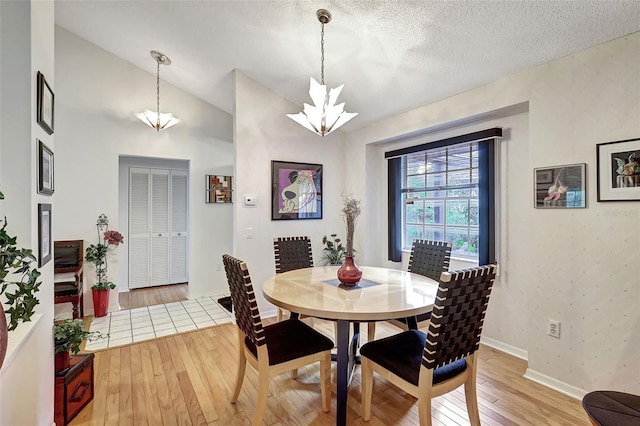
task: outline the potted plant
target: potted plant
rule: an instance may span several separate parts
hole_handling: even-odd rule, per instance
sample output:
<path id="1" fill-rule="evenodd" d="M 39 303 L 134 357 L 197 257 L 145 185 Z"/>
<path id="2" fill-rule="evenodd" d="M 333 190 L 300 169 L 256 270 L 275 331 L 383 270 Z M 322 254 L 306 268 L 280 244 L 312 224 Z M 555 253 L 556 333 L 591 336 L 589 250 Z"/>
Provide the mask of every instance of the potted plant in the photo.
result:
<path id="1" fill-rule="evenodd" d="M 322 238 L 322 243 L 326 246 L 323 248 L 323 252 L 327 265 L 340 265 L 343 263 L 346 251 L 344 246 L 343 246 L 340 238 L 337 238 L 337 234 L 331 234 L 329 239 L 326 235 Z"/>
<path id="2" fill-rule="evenodd" d="M 354 257 L 353 241 L 356 222 L 359 215 L 361 214 L 360 201 L 351 197 L 351 195 L 343 195 L 343 207 L 342 212 L 346 225 L 346 243 L 345 262 L 339 269 L 337 275 L 340 282 L 346 285 L 354 285 L 358 283 L 362 276 L 362 272 L 359 267 L 355 264 Z"/>
<path id="3" fill-rule="evenodd" d="M 107 271 L 107 254 L 110 246 L 117 246 L 125 241 L 122 234 L 117 231 L 108 230 L 108 217 L 102 213 L 98 218 L 96 225 L 98 233 L 98 244 L 91 244 L 86 250 L 86 260 L 94 265 L 96 270 L 97 279 L 96 283 L 92 286 L 92 292 L 95 317 L 101 317 L 106 315 L 108 311 L 109 299 L 110 290 L 115 289 L 116 285 L 108 280 Z"/>
<path id="4" fill-rule="evenodd" d="M 41 284 L 38 280 L 41 274 L 33 265 L 36 259 L 31 250 L 17 247 L 17 237 L 9 235 L 7 231 L 7 220 L 5 216 L 4 220 L 0 220 L 1 225 L 0 230 L 0 296 L 4 296 L 8 307 L 6 311 L 0 301 L 0 366 L 2 366 L 7 347 L 8 331 L 14 330 L 20 322 L 30 321 L 35 311 L 35 307 L 39 302 L 35 295 Z M 0 200 L 4 200 L 4 195 L 0 191 Z M 5 310 L 9 315 L 8 325 Z M 11 287 L 12 291 L 8 291 Z"/>
<path id="5" fill-rule="evenodd" d="M 74 320 L 66 319 L 65 320 L 55 323 L 53 329 L 55 361 L 55 371 L 57 373 L 69 367 L 70 353 L 77 354 L 80 350 L 81 343 L 86 339 L 90 341 L 108 337 L 108 335 L 97 331 L 90 332 L 85 330 L 85 325 L 83 320 L 79 319 Z"/>

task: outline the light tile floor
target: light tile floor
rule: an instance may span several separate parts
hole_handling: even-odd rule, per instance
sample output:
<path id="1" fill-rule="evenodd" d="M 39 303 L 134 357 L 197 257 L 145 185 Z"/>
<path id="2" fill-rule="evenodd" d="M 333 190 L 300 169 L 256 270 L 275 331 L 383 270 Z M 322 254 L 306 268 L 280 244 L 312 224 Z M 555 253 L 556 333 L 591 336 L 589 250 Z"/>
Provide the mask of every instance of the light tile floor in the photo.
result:
<path id="1" fill-rule="evenodd" d="M 98 331 L 109 334 L 108 338 L 86 342 L 85 350 L 98 350 L 128 344 L 216 325 L 231 322 L 231 313 L 215 301 L 221 296 L 214 296 L 133 309 L 112 312 L 103 317 L 93 319 L 90 326 L 90 331 Z"/>

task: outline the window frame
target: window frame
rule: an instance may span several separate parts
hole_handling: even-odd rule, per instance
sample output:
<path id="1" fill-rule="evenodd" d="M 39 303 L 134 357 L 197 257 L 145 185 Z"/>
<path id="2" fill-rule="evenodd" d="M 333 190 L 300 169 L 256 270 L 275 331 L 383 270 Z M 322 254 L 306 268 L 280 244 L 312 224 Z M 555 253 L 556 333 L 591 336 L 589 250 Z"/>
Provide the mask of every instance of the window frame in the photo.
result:
<path id="1" fill-rule="evenodd" d="M 502 129 L 497 127 L 476 132 L 390 151 L 384 153 L 388 166 L 388 259 L 393 262 L 402 262 L 402 202 L 401 190 L 402 176 L 401 157 L 407 154 L 468 142 L 478 142 L 479 146 L 478 162 L 479 166 L 479 249 L 478 265 L 484 265 L 496 262 L 496 192 L 496 172 L 495 167 L 496 143 L 502 136 Z"/>

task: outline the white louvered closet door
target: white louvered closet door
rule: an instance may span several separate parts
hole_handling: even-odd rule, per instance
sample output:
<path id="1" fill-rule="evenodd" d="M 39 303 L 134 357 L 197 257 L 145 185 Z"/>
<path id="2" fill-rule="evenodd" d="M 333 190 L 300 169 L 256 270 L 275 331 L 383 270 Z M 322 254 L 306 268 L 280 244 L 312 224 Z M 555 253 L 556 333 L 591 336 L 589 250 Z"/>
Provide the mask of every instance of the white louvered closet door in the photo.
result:
<path id="1" fill-rule="evenodd" d="M 188 281 L 188 194 L 188 176 L 186 171 L 181 171 L 171 170 L 171 248 L 170 279 L 171 283 L 180 283 Z"/>
<path id="2" fill-rule="evenodd" d="M 149 264 L 149 230 L 150 200 L 149 193 L 150 179 L 149 169 L 142 169 L 130 168 L 129 208 L 129 288 L 133 289 L 136 288 L 147 287 L 150 285 L 149 274 L 150 269 Z"/>
<path id="3" fill-rule="evenodd" d="M 170 174 L 168 170 L 151 170 L 151 280 L 151 286 L 169 284 L 169 265 L 170 257 L 169 252 L 170 232 L 169 223 L 170 218 L 169 193 L 169 182 Z"/>
<path id="4" fill-rule="evenodd" d="M 188 172 L 179 170 L 170 170 L 130 168 L 129 209 L 129 289 L 185 282 L 188 282 Z"/>

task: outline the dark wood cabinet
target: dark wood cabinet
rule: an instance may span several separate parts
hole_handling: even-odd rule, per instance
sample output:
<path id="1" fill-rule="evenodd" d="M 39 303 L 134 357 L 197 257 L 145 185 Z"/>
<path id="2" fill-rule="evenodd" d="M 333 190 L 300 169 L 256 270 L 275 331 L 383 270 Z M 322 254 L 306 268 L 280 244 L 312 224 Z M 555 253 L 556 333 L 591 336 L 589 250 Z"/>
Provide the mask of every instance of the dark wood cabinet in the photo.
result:
<path id="1" fill-rule="evenodd" d="M 59 426 L 66 425 L 93 399 L 94 393 L 94 370 L 93 365 L 94 353 L 70 356 L 70 367 L 57 374 L 55 378 L 55 405 L 54 409 L 55 423 Z"/>

